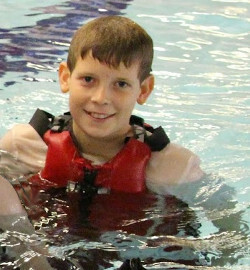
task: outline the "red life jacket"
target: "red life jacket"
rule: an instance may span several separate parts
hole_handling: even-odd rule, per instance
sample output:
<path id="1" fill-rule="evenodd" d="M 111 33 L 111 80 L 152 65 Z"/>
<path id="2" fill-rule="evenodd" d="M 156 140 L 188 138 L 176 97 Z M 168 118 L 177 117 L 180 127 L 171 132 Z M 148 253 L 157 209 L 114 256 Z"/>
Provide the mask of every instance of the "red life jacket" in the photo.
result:
<path id="1" fill-rule="evenodd" d="M 62 118 L 53 119 L 53 125 L 44 133 L 42 137 L 48 146 L 47 156 L 46 157 L 45 166 L 39 174 L 39 177 L 33 177 L 29 180 L 34 184 L 38 184 L 44 188 L 53 186 L 56 187 L 66 187 L 69 182 L 83 182 L 89 175 L 89 173 L 95 173 L 94 186 L 120 191 L 133 193 L 145 191 L 145 170 L 148 161 L 151 155 L 151 151 L 155 146 L 152 142 L 152 136 L 148 137 L 148 143 L 144 143 L 133 137 L 128 139 L 123 148 L 115 157 L 108 162 L 101 165 L 92 165 L 90 161 L 82 157 L 76 146 L 68 129 L 68 123 L 71 118 L 66 116 L 66 120 Z M 37 120 L 32 119 L 30 123 L 38 132 L 42 136 L 40 128 L 45 126 L 40 123 L 36 124 Z M 156 148 L 162 148 L 170 141 L 164 132 L 165 141 L 160 143 Z M 134 117 L 130 122 L 137 121 L 142 118 Z M 40 115 L 42 112 L 44 118 L 44 111 L 39 111 Z M 145 127 L 141 128 L 145 134 Z M 162 134 L 162 129 L 160 133 Z"/>

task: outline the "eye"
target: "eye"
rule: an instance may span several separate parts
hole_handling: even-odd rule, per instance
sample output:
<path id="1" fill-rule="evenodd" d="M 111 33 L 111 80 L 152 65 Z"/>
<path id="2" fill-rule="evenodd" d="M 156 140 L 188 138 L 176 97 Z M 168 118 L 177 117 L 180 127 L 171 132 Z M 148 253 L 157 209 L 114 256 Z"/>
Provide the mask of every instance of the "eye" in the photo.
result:
<path id="1" fill-rule="evenodd" d="M 89 76 L 85 76 L 84 78 L 83 76 L 83 81 L 86 83 L 91 83 L 93 81 L 93 77 Z"/>
<path id="2" fill-rule="evenodd" d="M 118 81 L 116 84 L 117 87 L 121 88 L 125 88 L 129 86 L 127 82 L 123 81 Z"/>

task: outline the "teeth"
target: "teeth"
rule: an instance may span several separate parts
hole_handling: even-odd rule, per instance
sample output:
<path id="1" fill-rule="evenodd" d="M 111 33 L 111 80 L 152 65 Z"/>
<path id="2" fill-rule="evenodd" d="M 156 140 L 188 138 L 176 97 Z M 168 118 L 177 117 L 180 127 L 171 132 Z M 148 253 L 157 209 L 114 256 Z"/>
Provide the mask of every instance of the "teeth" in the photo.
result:
<path id="1" fill-rule="evenodd" d="M 108 117 L 109 117 L 109 115 L 103 114 L 94 113 L 90 113 L 90 115 L 94 118 L 100 119 L 104 119 Z"/>

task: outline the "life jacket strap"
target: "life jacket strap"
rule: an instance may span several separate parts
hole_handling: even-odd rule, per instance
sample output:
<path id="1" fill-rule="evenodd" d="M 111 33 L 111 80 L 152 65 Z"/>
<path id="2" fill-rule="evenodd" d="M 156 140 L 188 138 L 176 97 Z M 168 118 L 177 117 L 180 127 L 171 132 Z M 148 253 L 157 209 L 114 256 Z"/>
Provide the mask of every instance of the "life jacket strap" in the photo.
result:
<path id="1" fill-rule="evenodd" d="M 130 119 L 130 124 L 133 128 L 135 138 L 143 142 L 143 141 L 150 147 L 151 151 L 159 151 L 163 149 L 166 145 L 170 143 L 170 140 L 164 130 L 161 126 L 155 129 L 151 126 L 144 123 L 144 119 L 138 116 L 132 115 Z M 43 110 L 37 109 L 35 113 L 31 119 L 29 123 L 38 133 L 42 138 L 46 132 L 50 129 L 54 132 L 61 132 L 64 130 L 69 130 L 70 123 L 72 118 L 69 112 L 63 114 L 57 117 L 56 117 L 49 113 Z M 152 134 L 148 135 L 146 131 L 148 131 Z"/>
<path id="2" fill-rule="evenodd" d="M 29 123 L 37 132 L 43 139 L 43 136 L 50 127 L 51 122 L 53 122 L 54 116 L 51 114 L 42 110 L 39 109 L 38 108 L 32 117 Z"/>

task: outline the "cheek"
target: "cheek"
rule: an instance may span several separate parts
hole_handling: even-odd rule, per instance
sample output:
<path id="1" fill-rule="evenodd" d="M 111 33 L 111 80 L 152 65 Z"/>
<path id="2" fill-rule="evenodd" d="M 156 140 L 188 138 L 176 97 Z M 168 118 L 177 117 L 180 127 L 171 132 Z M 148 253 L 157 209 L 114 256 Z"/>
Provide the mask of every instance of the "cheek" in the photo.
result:
<path id="1" fill-rule="evenodd" d="M 71 103 L 75 103 L 77 104 L 82 102 L 83 100 L 84 102 L 84 95 L 83 91 L 80 91 L 80 89 L 78 90 L 74 90 L 69 92 L 69 99 Z"/>
<path id="2" fill-rule="evenodd" d="M 79 107 L 82 107 L 82 100 L 79 96 L 78 98 L 78 95 L 72 94 L 70 92 L 69 99 L 69 103 L 70 111 L 75 112 L 73 111 L 77 111 Z"/>
<path id="3" fill-rule="evenodd" d="M 73 96 L 70 92 L 69 97 L 69 103 L 71 107 L 74 103 L 75 101 L 75 99 L 74 94 Z"/>
<path id="4" fill-rule="evenodd" d="M 136 99 L 134 98 L 130 99 L 132 98 L 128 99 L 126 99 L 122 102 L 120 104 L 120 108 L 122 108 L 122 110 L 128 114 L 131 114 L 134 108 L 136 103 Z"/>

